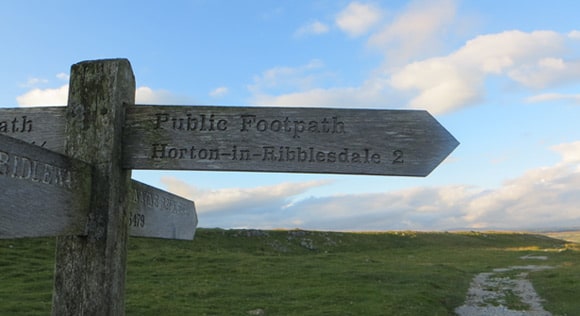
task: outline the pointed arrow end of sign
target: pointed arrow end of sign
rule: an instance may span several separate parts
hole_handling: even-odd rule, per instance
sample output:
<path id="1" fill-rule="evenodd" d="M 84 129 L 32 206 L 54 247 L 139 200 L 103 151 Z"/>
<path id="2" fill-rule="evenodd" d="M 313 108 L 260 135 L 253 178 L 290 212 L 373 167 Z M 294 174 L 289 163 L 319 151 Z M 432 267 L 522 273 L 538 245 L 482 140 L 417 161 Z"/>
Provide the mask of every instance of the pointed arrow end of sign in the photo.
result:
<path id="1" fill-rule="evenodd" d="M 432 118 L 434 123 L 439 126 L 435 129 L 439 132 L 434 137 L 434 142 L 436 142 L 439 149 L 436 151 L 439 153 L 434 160 L 432 168 L 425 176 L 429 175 L 433 170 L 447 159 L 451 154 L 460 144 L 460 142 L 432 116 L 429 114 Z"/>

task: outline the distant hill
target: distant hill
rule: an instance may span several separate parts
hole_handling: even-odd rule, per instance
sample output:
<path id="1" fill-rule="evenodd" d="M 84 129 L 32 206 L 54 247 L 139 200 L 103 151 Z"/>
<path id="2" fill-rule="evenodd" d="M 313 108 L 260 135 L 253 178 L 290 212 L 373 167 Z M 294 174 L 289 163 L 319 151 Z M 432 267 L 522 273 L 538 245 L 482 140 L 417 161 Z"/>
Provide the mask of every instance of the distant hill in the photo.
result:
<path id="1" fill-rule="evenodd" d="M 576 229 L 578 230 L 566 230 L 562 231 L 544 232 L 541 234 L 554 238 L 569 241 L 577 243 L 580 243 L 580 229 Z"/>

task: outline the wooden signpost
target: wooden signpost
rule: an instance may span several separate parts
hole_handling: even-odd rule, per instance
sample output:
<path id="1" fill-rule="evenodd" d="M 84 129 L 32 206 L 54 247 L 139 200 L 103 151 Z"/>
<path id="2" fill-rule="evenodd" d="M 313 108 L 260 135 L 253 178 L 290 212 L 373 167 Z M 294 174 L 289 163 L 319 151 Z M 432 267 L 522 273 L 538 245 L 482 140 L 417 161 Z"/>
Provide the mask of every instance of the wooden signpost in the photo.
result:
<path id="1" fill-rule="evenodd" d="M 312 108 L 199 106 L 161 106 L 137 105 L 128 108 L 123 140 L 123 166 L 129 169 L 210 170 L 219 171 L 282 172 L 355 174 L 410 176 L 426 176 L 446 158 L 460 143 L 426 111 Z M 40 108 L 11 109 L 0 113 L 0 123 L 3 119 L 9 131 L 15 127 L 17 131 L 8 135 L 35 143 L 58 152 L 64 151 L 58 140 L 64 137 L 64 107 L 49 107 L 44 114 Z"/>
<path id="2" fill-rule="evenodd" d="M 0 239 L 11 238 L 52 236 L 63 235 L 86 235 L 86 228 L 91 185 L 91 169 L 88 164 L 6 136 L 0 135 L 0 187 L 2 191 L 0 195 Z"/>
<path id="3" fill-rule="evenodd" d="M 271 107 L 177 106 L 156 106 L 134 105 L 135 81 L 129 62 L 125 58 L 82 62 L 72 66 L 71 71 L 68 106 L 62 107 L 0 109 L 0 238 L 43 236 L 59 236 L 57 240 L 52 315 L 123 315 L 127 235 L 175 239 L 193 239 L 198 217 L 193 202 L 130 179 L 132 169 L 160 169 L 351 174 L 412 176 L 426 176 L 460 144 L 426 111 Z"/>
<path id="4" fill-rule="evenodd" d="M 136 181 L 132 181 L 132 207 L 129 213 L 129 235 L 137 237 L 150 237 L 170 239 L 193 240 L 198 221 L 196 212 L 194 202 Z"/>
<path id="5" fill-rule="evenodd" d="M 123 166 L 132 169 L 160 169 L 271 172 L 286 172 L 418 176 L 426 176 L 458 146 L 457 140 L 448 132 L 426 111 L 312 108 L 190 106 L 136 106 L 127 108 L 127 118 L 124 129 Z"/>
<path id="6" fill-rule="evenodd" d="M 198 222 L 194 202 L 133 180 L 131 184 L 131 198 L 129 220 L 129 236 L 144 237 L 193 240 Z M 66 118 L 66 106 L 56 107 L 8 108 L 0 110 L 0 136 L 7 135 L 39 146 L 57 153 L 64 153 L 64 145 Z M 51 213 L 65 211 L 76 214 L 77 212 L 54 199 L 48 197 L 49 203 L 42 203 L 43 208 L 38 208 L 22 206 L 22 208 L 34 210 L 42 210 L 43 216 L 31 217 L 26 221 L 11 221 L 10 228 L 26 231 L 27 236 L 10 233 L 0 234 L 0 238 L 39 237 L 47 235 L 40 230 L 29 229 L 33 222 L 47 227 L 51 225 L 64 225 L 64 223 L 45 222 L 44 217 Z M 82 235 L 84 231 L 84 225 L 83 230 L 75 231 L 75 235 Z M 5 194 L 0 197 L 0 201 L 8 198 L 9 194 Z M 14 186 L 6 186 L 8 191 L 15 191 Z M 65 235 L 56 233 L 47 236 Z M 19 200 L 32 202 L 24 198 L 20 198 Z M 87 214 L 85 209 L 84 216 L 85 222 Z M 8 213 L 3 210 L 2 217 Z M 29 190 L 33 190 L 31 186 L 26 186 Z M 80 226 L 80 221 L 74 223 Z M 27 145 L 33 148 L 38 147 Z"/>

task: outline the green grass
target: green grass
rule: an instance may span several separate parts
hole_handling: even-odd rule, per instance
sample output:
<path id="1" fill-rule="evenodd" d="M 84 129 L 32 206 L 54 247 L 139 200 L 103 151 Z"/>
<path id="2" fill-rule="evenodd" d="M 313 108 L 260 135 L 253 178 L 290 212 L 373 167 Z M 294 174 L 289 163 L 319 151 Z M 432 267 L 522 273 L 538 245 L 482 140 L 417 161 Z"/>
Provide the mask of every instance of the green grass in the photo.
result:
<path id="1" fill-rule="evenodd" d="M 469 283 L 475 274 L 509 266 L 533 264 L 554 265 L 556 269 L 529 273 L 540 296 L 546 300 L 544 307 L 556 315 L 580 315 L 580 301 L 576 298 L 580 292 L 580 247 L 576 244 L 539 235 L 508 233 L 419 233 L 415 232 L 383 233 L 338 233 L 295 231 L 269 231 L 261 232 L 209 229 L 199 229 L 195 240 L 190 242 L 132 238 L 129 243 L 126 300 L 126 315 L 247 315 L 250 310 L 263 309 L 267 315 L 453 315 L 454 308 L 463 304 Z M 54 239 L 0 240 L 0 315 L 47 315 L 50 311 L 54 246 Z M 549 256 L 547 261 L 523 261 L 520 257 L 528 254 Z"/>

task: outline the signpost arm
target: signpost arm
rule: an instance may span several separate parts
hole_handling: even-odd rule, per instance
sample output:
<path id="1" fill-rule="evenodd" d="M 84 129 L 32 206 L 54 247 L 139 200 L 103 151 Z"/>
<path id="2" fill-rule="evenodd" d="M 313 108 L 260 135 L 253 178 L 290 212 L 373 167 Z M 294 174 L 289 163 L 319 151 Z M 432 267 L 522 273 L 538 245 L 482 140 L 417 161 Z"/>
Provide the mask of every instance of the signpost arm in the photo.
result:
<path id="1" fill-rule="evenodd" d="M 93 164 L 93 174 L 91 198 L 87 228 L 87 236 L 75 236 L 57 237 L 52 315 L 124 315 L 124 298 L 126 267 L 127 221 L 128 197 L 126 190 L 130 187 L 131 171 L 121 168 L 121 148 L 122 128 L 125 118 L 125 104 L 134 104 L 135 88 L 135 80 L 129 61 L 125 59 L 113 59 L 82 62 L 72 66 L 71 71 L 68 105 L 66 113 L 67 122 L 66 126 L 65 151 L 68 156 Z"/>

